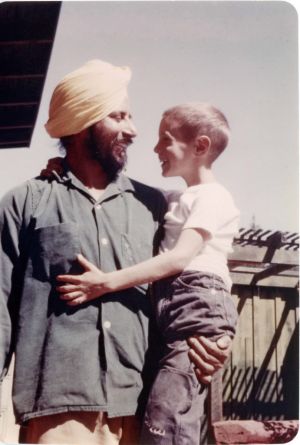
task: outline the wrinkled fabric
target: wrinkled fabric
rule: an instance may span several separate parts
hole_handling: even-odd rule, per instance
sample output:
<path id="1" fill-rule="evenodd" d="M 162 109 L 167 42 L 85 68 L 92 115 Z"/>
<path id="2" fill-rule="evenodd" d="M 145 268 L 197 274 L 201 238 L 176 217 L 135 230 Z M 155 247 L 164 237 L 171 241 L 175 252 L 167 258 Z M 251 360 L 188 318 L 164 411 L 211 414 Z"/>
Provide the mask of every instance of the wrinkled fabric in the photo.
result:
<path id="1" fill-rule="evenodd" d="M 234 336 L 238 317 L 237 310 L 225 284 L 222 279 L 214 274 L 196 271 L 184 271 L 180 274 L 155 282 L 153 290 L 158 326 L 165 343 L 156 378 L 150 392 L 146 407 L 141 436 L 141 445 L 162 445 L 166 444 L 183 445 L 199 445 L 201 430 L 201 417 L 204 412 L 204 405 L 208 386 L 198 383 L 193 367 L 188 355 L 189 347 L 186 340 L 189 336 L 198 334 L 214 340 L 225 335 Z"/>
<path id="2" fill-rule="evenodd" d="M 159 281 L 154 283 L 153 288 L 153 304 L 159 330 L 166 343 L 176 340 L 182 340 L 196 334 L 202 335 L 212 339 L 218 338 L 228 334 L 232 339 L 235 334 L 238 317 L 236 306 L 223 280 L 218 276 L 212 273 L 193 271 L 183 271 L 182 273 Z"/>
<path id="3" fill-rule="evenodd" d="M 100 60 L 93 60 L 88 62 L 80 68 L 66 75 L 58 84 L 53 93 L 50 104 L 48 121 L 45 126 L 48 133 L 51 137 L 56 138 L 76 134 L 87 128 L 106 117 L 113 111 L 117 110 L 124 99 L 127 95 L 127 86 L 131 77 L 131 70 L 127 67 L 118 67 Z"/>
<path id="4" fill-rule="evenodd" d="M 77 307 L 68 306 L 59 296 L 56 289 L 56 274 L 80 272 L 75 256 L 81 252 L 86 258 L 105 271 L 126 267 L 151 257 L 153 253 L 153 241 L 159 230 L 165 210 L 165 202 L 160 192 L 121 175 L 106 188 L 97 202 L 80 181 L 68 171 L 63 177 L 51 180 L 34 179 L 8 193 L 0 202 L 0 228 L 1 232 L 0 261 L 0 377 L 4 377 L 8 366 L 11 352 L 15 352 L 15 369 L 13 387 L 13 402 L 17 421 L 22 422 L 34 417 L 70 411 L 106 411 L 109 417 L 127 416 L 135 414 L 144 384 L 142 375 L 145 370 L 145 354 L 148 348 L 150 304 L 146 291 L 148 286 L 141 286 L 124 291 L 112 293 Z"/>
<path id="5" fill-rule="evenodd" d="M 160 363 L 159 371 L 150 392 L 142 425 L 142 429 L 140 441 L 140 445 L 200 445 L 201 419 L 204 413 L 204 405 L 207 395 L 207 386 L 202 385 L 198 382 L 191 362 L 188 356 L 189 347 L 186 341 L 177 341 L 170 344 L 165 347 L 164 356 Z"/>

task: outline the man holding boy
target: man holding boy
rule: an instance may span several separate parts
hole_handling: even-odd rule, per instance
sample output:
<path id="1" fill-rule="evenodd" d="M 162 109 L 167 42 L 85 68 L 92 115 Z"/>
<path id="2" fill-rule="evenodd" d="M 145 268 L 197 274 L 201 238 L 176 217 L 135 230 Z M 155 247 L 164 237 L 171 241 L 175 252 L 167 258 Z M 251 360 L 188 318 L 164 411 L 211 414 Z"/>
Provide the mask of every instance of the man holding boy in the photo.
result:
<path id="1" fill-rule="evenodd" d="M 120 173 L 126 162 L 126 150 L 137 134 L 128 108 L 127 87 L 131 71 L 125 67 L 120 68 L 101 61 L 91 61 L 65 77 L 57 86 L 51 100 L 49 118 L 46 128 L 51 137 L 60 139 L 66 150 L 66 161 L 62 175 L 54 174 L 53 179 L 36 178 L 8 193 L 3 199 L 0 206 L 1 249 L 0 266 L 1 271 L 0 306 L 1 369 L 4 377 L 12 351 L 16 355 L 13 395 L 14 406 L 17 420 L 27 425 L 26 443 L 134 444 L 138 442 L 138 423 L 135 414 L 141 401 L 144 374 L 149 374 L 148 361 L 153 359 L 148 348 L 150 306 L 145 287 L 140 286 L 118 293 L 114 293 L 77 308 L 71 308 L 58 298 L 56 290 L 56 275 L 69 272 L 79 272 L 76 254 L 81 252 L 102 270 L 108 271 L 129 266 L 152 256 L 160 236 L 160 229 L 166 209 L 165 199 L 157 190 L 129 179 Z M 219 355 L 224 359 L 228 352 L 220 353 L 214 344 L 195 340 L 200 356 L 196 360 L 199 366 L 198 377 L 209 380 L 209 376 L 220 364 Z"/>
<path id="2" fill-rule="evenodd" d="M 180 176 L 188 187 L 183 191 L 166 192 L 168 211 L 165 215 L 164 236 L 160 246 L 160 254 L 125 269 L 104 273 L 82 256 L 78 255 L 78 260 L 85 270 L 83 274 L 58 276 L 56 280 L 63 284 L 58 288 L 64 301 L 72 307 L 100 297 L 106 294 L 146 283 L 152 282 L 152 299 L 161 341 L 164 346 L 159 362 L 159 367 L 149 395 L 144 417 L 141 439 L 143 445 L 173 444 L 184 445 L 200 445 L 201 421 L 206 395 L 206 385 L 199 387 L 188 353 L 187 339 L 193 335 L 201 335 L 215 340 L 227 334 L 234 338 L 238 313 L 230 293 L 232 284 L 227 263 L 228 253 L 232 251 L 233 238 L 238 232 L 239 212 L 230 193 L 215 177 L 213 165 L 228 144 L 230 129 L 226 118 L 222 112 L 208 103 L 188 103 L 175 106 L 164 112 L 160 123 L 158 141 L 154 150 L 161 160 L 162 174 L 167 177 Z"/>

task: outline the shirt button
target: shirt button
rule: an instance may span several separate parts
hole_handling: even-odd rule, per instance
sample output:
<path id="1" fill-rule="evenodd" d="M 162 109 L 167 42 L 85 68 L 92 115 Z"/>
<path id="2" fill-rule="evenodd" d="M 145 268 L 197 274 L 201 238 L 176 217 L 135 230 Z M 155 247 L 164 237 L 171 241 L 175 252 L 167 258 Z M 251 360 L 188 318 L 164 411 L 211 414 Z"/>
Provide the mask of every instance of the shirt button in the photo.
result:
<path id="1" fill-rule="evenodd" d="M 101 204 L 97 204 L 96 207 L 97 210 L 100 210 L 102 208 Z"/>
<path id="2" fill-rule="evenodd" d="M 111 322 L 107 320 L 105 322 L 104 320 L 103 326 L 104 328 L 109 329 L 110 329 L 111 325 Z"/>
<path id="3" fill-rule="evenodd" d="M 105 238 L 101 238 L 101 244 L 106 245 L 108 244 L 108 240 Z"/>

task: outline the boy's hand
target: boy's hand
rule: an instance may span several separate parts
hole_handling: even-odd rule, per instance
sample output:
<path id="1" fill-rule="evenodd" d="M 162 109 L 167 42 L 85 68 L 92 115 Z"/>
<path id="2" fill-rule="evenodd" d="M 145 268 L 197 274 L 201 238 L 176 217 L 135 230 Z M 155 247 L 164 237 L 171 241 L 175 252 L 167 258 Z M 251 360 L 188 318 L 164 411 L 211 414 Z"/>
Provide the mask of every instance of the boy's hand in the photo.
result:
<path id="1" fill-rule="evenodd" d="M 106 274 L 99 269 L 86 259 L 83 255 L 79 254 L 77 257 L 78 261 L 83 267 L 85 271 L 82 275 L 59 275 L 56 277 L 57 281 L 66 283 L 56 288 L 59 293 L 62 300 L 66 300 L 67 304 L 71 306 L 75 306 L 96 298 L 99 297 L 108 292 L 108 291 L 105 285 L 105 280 Z"/>
<path id="2" fill-rule="evenodd" d="M 53 176 L 53 171 L 56 171 L 58 175 L 62 175 L 63 171 L 62 160 L 64 159 L 61 157 L 56 157 L 48 160 L 46 168 L 44 169 L 40 172 L 40 176 L 48 178 L 52 178 Z"/>
<path id="3" fill-rule="evenodd" d="M 216 341 L 212 341 L 204 337 L 198 336 L 200 337 L 195 336 L 188 339 L 188 343 L 191 348 L 189 354 L 190 360 L 195 364 L 195 373 L 200 383 L 208 384 L 212 381 L 212 376 L 218 369 L 222 368 L 230 354 L 232 345 L 232 340 L 227 334 Z"/>

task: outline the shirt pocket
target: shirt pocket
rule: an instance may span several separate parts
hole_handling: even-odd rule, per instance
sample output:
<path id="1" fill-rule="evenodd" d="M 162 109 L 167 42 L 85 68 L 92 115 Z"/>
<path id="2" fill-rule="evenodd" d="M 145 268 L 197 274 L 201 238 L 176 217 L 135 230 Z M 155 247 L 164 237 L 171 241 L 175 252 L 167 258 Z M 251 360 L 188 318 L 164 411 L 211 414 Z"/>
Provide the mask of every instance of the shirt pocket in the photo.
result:
<path id="1" fill-rule="evenodd" d="M 139 263 L 153 257 L 153 236 L 151 237 L 146 232 L 146 234 L 135 232 L 137 233 L 129 235 L 125 233 L 121 233 L 121 241 L 122 257 L 124 264 L 122 267 L 127 267 Z"/>
<path id="2" fill-rule="evenodd" d="M 60 224 L 38 228 L 34 230 L 30 252 L 30 258 L 32 266 L 32 276 L 41 281 L 49 281 L 53 282 L 58 274 L 73 273 L 77 273 L 81 270 L 75 256 L 80 252 L 80 245 L 78 225 L 74 223 L 62 223 Z"/>
<path id="3" fill-rule="evenodd" d="M 121 236 L 121 248 L 122 252 L 121 269 L 132 266 L 139 263 L 152 257 L 152 253 L 153 247 L 149 240 L 145 239 L 140 241 L 137 235 L 135 239 L 126 234 L 122 233 Z M 136 286 L 136 288 L 141 289 L 145 292 L 148 288 L 148 283 L 144 283 Z"/>

